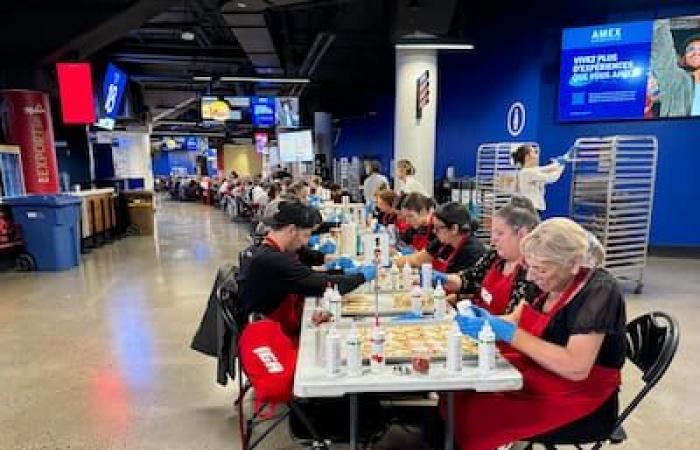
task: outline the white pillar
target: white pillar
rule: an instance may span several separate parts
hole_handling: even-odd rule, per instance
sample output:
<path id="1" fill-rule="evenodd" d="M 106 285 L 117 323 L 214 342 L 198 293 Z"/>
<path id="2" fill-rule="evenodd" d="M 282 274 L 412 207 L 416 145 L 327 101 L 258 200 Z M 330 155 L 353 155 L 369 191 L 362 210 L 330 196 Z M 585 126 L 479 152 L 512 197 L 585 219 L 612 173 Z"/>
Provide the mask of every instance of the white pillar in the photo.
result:
<path id="1" fill-rule="evenodd" d="M 394 163 L 399 159 L 409 159 L 416 168 L 415 178 L 425 187 L 429 194 L 433 195 L 436 125 L 437 97 L 437 51 L 429 49 L 396 49 L 396 80 L 394 146 Z M 422 108 L 421 118 L 417 119 L 417 85 L 419 78 L 428 70 L 429 90 L 428 104 Z"/>

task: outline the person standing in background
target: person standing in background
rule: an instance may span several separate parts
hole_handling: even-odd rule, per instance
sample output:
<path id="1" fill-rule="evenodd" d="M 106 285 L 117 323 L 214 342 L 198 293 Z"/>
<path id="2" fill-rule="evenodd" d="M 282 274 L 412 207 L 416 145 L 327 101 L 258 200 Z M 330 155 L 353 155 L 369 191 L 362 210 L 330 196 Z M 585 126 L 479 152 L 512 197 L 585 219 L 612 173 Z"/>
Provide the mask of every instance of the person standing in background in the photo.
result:
<path id="1" fill-rule="evenodd" d="M 377 161 L 368 161 L 367 168 L 368 175 L 363 184 L 363 194 L 366 205 L 367 204 L 373 203 L 375 195 L 379 187 L 383 184 L 389 185 L 387 178 L 381 174 L 381 164 Z"/>
<path id="2" fill-rule="evenodd" d="M 529 144 L 518 146 L 512 154 L 513 163 L 519 168 L 517 175 L 516 188 L 517 193 L 530 200 L 535 208 L 539 211 L 544 211 L 546 208 L 545 195 L 545 185 L 556 182 L 561 176 L 564 169 L 564 164 L 569 160 L 569 152 L 555 159 L 549 164 L 545 166 L 539 166 L 539 155 L 537 150 Z"/>
<path id="3" fill-rule="evenodd" d="M 395 191 L 400 194 L 418 193 L 428 197 L 426 189 L 420 182 L 415 179 L 415 168 L 411 161 L 405 159 L 397 160 L 396 173 Z"/>

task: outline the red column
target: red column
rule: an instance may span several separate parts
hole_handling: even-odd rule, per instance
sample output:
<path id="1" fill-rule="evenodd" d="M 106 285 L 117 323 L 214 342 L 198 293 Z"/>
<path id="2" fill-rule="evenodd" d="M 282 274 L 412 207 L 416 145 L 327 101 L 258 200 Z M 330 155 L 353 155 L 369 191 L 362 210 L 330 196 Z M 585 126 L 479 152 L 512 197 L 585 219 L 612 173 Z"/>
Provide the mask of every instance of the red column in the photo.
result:
<path id="1" fill-rule="evenodd" d="M 26 90 L 5 90 L 0 92 L 0 115 L 7 143 L 20 146 L 26 193 L 57 193 L 59 189 L 59 181 L 53 129 L 48 95 L 42 92 Z"/>

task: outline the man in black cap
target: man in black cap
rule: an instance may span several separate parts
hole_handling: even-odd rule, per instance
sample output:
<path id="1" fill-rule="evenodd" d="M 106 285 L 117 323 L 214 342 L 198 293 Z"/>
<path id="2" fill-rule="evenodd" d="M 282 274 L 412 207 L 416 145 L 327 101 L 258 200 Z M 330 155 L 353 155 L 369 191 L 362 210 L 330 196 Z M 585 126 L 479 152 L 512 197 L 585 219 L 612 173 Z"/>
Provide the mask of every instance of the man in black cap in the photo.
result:
<path id="1" fill-rule="evenodd" d="M 260 314 L 281 323 L 283 331 L 291 337 L 297 337 L 301 323 L 301 312 L 304 296 L 321 296 L 328 284 L 337 285 L 341 294 L 351 291 L 367 281 L 371 281 L 377 275 L 374 265 L 367 265 L 348 271 L 343 275 L 333 275 L 313 270 L 299 259 L 297 252 L 306 246 L 313 230 L 321 221 L 320 213 L 313 208 L 295 201 L 282 200 L 271 203 L 268 207 L 263 222 L 271 228 L 260 245 L 248 248 L 241 255 L 239 278 L 239 320 L 246 322 L 251 314 Z"/>

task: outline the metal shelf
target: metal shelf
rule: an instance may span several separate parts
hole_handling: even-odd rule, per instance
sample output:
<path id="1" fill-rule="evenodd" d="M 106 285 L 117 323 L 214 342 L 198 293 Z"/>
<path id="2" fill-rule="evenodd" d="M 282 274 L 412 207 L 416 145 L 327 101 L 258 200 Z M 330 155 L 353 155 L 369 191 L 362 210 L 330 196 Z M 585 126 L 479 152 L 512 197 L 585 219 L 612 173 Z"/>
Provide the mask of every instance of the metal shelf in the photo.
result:
<path id="1" fill-rule="evenodd" d="M 480 145 L 477 150 L 476 178 L 477 202 L 481 210 L 480 226 L 476 234 L 486 245 L 490 242 L 491 221 L 496 211 L 508 203 L 516 188 L 517 169 L 511 162 L 511 155 L 513 150 L 522 145 L 530 145 L 539 152 L 539 144 L 531 142 L 502 142 L 498 143 L 488 143 Z"/>
<path id="2" fill-rule="evenodd" d="M 636 281 L 638 292 L 641 288 L 646 259 L 652 209 L 658 150 L 657 139 L 652 136 L 613 136 L 600 138 L 579 138 L 574 146 L 570 203 L 570 216 L 598 237 L 606 251 L 605 267 L 621 279 Z"/>

